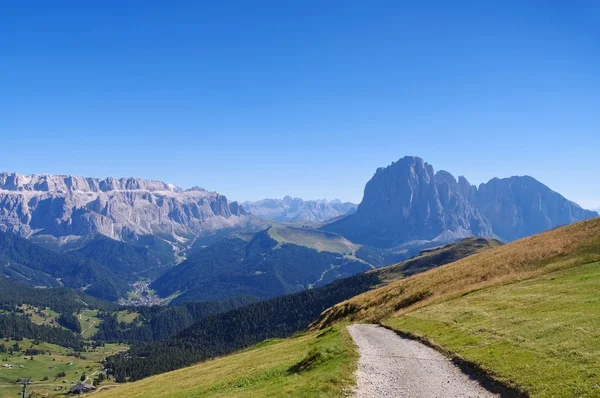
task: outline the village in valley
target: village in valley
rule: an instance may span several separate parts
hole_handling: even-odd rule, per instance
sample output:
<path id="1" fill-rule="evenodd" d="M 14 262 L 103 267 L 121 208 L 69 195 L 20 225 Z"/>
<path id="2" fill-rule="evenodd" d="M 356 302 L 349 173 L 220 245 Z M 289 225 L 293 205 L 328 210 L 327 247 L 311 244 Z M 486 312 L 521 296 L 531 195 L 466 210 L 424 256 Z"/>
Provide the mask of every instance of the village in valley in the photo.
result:
<path id="1" fill-rule="evenodd" d="M 150 282 L 146 281 L 140 281 L 132 284 L 133 291 L 129 293 L 128 299 L 120 299 L 118 302 L 119 305 L 128 306 L 152 306 L 161 304 L 162 300 L 149 286 Z"/>

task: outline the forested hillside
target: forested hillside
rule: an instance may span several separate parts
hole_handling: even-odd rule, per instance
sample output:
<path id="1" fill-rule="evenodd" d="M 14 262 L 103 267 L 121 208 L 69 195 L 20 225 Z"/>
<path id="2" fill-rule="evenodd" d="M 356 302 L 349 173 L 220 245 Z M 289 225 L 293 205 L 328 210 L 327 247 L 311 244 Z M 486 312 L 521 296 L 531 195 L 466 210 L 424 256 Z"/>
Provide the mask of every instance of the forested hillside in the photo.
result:
<path id="1" fill-rule="evenodd" d="M 124 296 L 129 289 L 128 285 L 103 265 L 89 260 L 79 259 L 73 256 L 66 254 L 57 253 L 41 247 L 23 238 L 0 231 L 0 272 L 14 280 L 33 286 L 85 288 L 87 294 L 107 300 L 114 301 Z"/>
<path id="2" fill-rule="evenodd" d="M 33 288 L 0 275 L 0 338 L 8 338 L 16 340 L 26 338 L 36 341 L 41 341 L 66 347 L 76 350 L 82 350 L 84 342 L 80 335 L 81 327 L 75 313 L 84 310 L 101 309 L 105 311 L 112 311 L 118 308 L 115 304 L 93 298 L 73 289 L 65 288 Z M 56 315 L 55 324 L 37 324 L 32 321 L 31 314 L 47 309 Z M 24 307 L 30 310 L 25 312 Z"/>
<path id="3" fill-rule="evenodd" d="M 79 336 L 74 334 L 70 331 L 61 328 L 44 325 L 37 325 L 29 321 L 26 317 L 15 314 L 0 314 L 0 338 L 9 338 L 19 340 L 26 338 L 38 341 L 42 341 L 78 350 L 82 349 L 84 345 L 83 339 Z"/>
<path id="4" fill-rule="evenodd" d="M 44 289 L 31 287 L 2 276 L 0 276 L 0 309 L 11 310 L 20 305 L 25 304 L 42 308 L 48 307 L 59 313 L 68 312 L 74 312 L 86 308 L 93 308 L 105 310 L 116 310 L 118 306 L 112 303 L 88 296 L 81 292 L 67 288 L 48 288 Z"/>
<path id="5" fill-rule="evenodd" d="M 112 239 L 102 235 L 98 235 L 82 247 L 68 253 L 82 259 L 92 259 L 97 262 L 104 265 L 119 277 L 130 282 L 134 282 L 142 278 L 153 278 L 159 275 L 163 272 L 165 267 L 173 265 L 175 260 L 172 252 L 155 252 L 141 246 L 137 246 Z"/>
<path id="6" fill-rule="evenodd" d="M 258 301 L 251 297 L 242 296 L 217 302 L 187 302 L 177 306 L 166 307 L 160 306 L 131 308 L 130 311 L 135 311 L 138 315 L 135 322 L 126 323 L 118 321 L 118 315 L 115 311 L 110 312 L 102 311 L 97 315 L 102 321 L 98 328 L 98 332 L 92 337 L 97 343 L 110 342 L 114 343 L 118 342 L 139 343 L 165 339 L 175 334 L 208 316 L 224 312 Z"/>

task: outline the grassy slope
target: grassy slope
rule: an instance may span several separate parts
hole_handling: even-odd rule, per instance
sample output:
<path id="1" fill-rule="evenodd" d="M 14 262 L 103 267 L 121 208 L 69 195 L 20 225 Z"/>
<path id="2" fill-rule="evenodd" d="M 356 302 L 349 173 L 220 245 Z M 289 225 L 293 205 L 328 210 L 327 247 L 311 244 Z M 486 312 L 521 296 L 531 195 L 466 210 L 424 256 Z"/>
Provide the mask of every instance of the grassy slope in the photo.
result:
<path id="1" fill-rule="evenodd" d="M 78 315 L 76 314 L 77 317 L 81 326 L 82 331 L 81 336 L 85 339 L 89 339 L 97 333 L 99 324 L 103 321 L 97 317 L 98 313 L 98 310 L 84 310 Z"/>
<path id="2" fill-rule="evenodd" d="M 379 321 L 398 330 L 422 337 L 449 353 L 478 364 L 497 379 L 513 385 L 536 397 L 600 397 L 600 332 L 600 218 L 560 228 L 481 253 L 357 296 L 325 312 L 312 329 L 318 329 L 342 320 Z"/>
<path id="3" fill-rule="evenodd" d="M 243 352 L 209 361 L 190 367 L 152 377 L 133 383 L 121 385 L 99 393 L 97 397 L 168 397 L 172 398 L 195 397 L 269 397 L 292 396 L 305 397 L 344 396 L 343 391 L 344 387 L 353 383 L 352 375 L 357 358 L 350 338 L 342 324 L 334 328 L 307 334 L 284 340 L 269 340 Z"/>
<path id="4" fill-rule="evenodd" d="M 341 319 L 349 319 L 355 321 L 379 321 L 394 314 L 401 315 L 423 306 L 463 295 L 488 287 L 528 279 L 555 271 L 593 262 L 600 261 L 600 218 L 563 227 L 524 239 L 480 253 L 406 279 L 395 281 L 381 288 L 362 294 L 335 306 L 325 312 L 313 326 L 315 329 L 330 325 Z"/>
<path id="5" fill-rule="evenodd" d="M 117 320 L 118 322 L 127 323 L 132 323 L 136 320 L 140 313 L 124 310 L 117 312 Z"/>
<path id="6" fill-rule="evenodd" d="M 491 248 L 500 247 L 502 243 L 494 239 L 472 237 L 461 240 L 461 241 L 422 251 L 419 255 L 396 264 L 376 269 L 368 272 L 377 274 L 382 283 L 385 284 L 446 264 L 450 263 L 477 253 L 482 252 Z"/>
<path id="7" fill-rule="evenodd" d="M 108 343 L 105 347 L 98 347 L 95 352 L 82 353 L 85 359 L 76 358 L 66 354 L 71 351 L 54 344 L 43 343 L 34 346 L 29 338 L 18 342 L 22 349 L 33 347 L 42 350 L 49 350 L 52 355 L 35 355 L 33 361 L 25 359 L 22 352 L 11 355 L 7 353 L 0 354 L 0 358 L 9 360 L 0 362 L 17 366 L 12 369 L 0 368 L 0 397 L 9 396 L 16 396 L 20 388 L 13 384 L 19 378 L 31 378 L 33 383 L 29 390 L 35 391 L 43 396 L 51 396 L 64 394 L 65 390 L 55 392 L 54 389 L 58 387 L 69 388 L 72 381 L 79 381 L 81 374 L 85 373 L 89 376 L 103 368 L 100 363 L 106 356 L 128 347 Z M 1 343 L 8 347 L 16 342 L 14 341 L 7 342 L 2 339 Z M 54 376 L 63 371 L 66 373 L 66 377 L 58 378 Z M 61 380 L 68 380 L 70 384 L 64 384 Z M 43 377 L 48 377 L 48 381 L 43 381 Z M 18 368 L 19 364 L 25 368 Z M 67 365 L 70 361 L 73 365 Z"/>
<path id="8" fill-rule="evenodd" d="M 59 314 L 48 307 L 41 309 L 37 307 L 25 304 L 21 304 L 18 308 L 22 310 L 26 315 L 30 317 L 30 321 L 38 325 L 43 325 L 60 327 L 56 321 L 59 316 Z"/>
<path id="9" fill-rule="evenodd" d="M 324 251 L 338 253 L 351 256 L 361 247 L 351 242 L 339 235 L 314 229 L 310 229 L 290 227 L 277 228 L 276 226 L 269 229 L 269 235 L 281 244 L 284 243 L 289 243 L 307 247 L 319 251 Z"/>
<path id="10" fill-rule="evenodd" d="M 466 359 L 479 363 L 485 369 L 510 384 L 515 384 L 533 396 L 542 397 L 600 397 L 600 316 L 600 263 L 596 262 L 553 273 L 534 279 L 486 289 L 458 298 L 425 307 L 402 316 L 389 319 L 385 323 L 395 329 L 423 337 Z"/>

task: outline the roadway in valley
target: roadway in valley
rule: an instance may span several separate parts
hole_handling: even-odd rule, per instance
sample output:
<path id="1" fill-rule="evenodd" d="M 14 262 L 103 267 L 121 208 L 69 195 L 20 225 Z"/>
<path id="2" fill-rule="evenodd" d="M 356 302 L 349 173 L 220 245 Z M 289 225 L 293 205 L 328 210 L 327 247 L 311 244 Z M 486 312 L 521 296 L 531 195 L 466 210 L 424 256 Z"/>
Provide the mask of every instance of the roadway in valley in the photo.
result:
<path id="1" fill-rule="evenodd" d="M 347 327 L 358 349 L 360 357 L 356 374 L 357 385 L 354 391 L 354 398 L 407 397 L 405 398 L 424 397 L 449 398 L 484 398 L 501 396 L 489 391 L 465 374 L 447 358 L 433 349 L 413 340 L 402 338 L 394 332 L 377 325 L 357 324 Z"/>

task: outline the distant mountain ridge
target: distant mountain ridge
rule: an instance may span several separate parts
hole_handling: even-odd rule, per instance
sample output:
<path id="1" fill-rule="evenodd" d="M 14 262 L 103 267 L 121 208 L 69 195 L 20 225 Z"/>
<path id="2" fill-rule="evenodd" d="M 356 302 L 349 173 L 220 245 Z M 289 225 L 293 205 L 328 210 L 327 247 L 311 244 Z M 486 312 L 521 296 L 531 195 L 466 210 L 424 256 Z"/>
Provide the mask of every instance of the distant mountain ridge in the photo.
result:
<path id="1" fill-rule="evenodd" d="M 0 229 L 20 235 L 48 245 L 63 245 L 99 234 L 127 242 L 141 242 L 144 246 L 159 245 L 166 246 L 176 252 L 182 250 L 198 238 L 228 229 L 235 230 L 246 227 L 252 230 L 255 220 L 264 228 L 264 224 L 248 214 L 237 202 L 229 202 L 225 196 L 199 188 L 185 190 L 164 182 L 134 178 L 107 178 L 103 179 L 43 174 L 35 175 L 23 175 L 16 173 L 0 173 Z"/>
<path id="2" fill-rule="evenodd" d="M 282 199 L 265 199 L 253 202 L 247 201 L 242 203 L 243 208 L 249 212 L 259 217 L 280 222 L 302 222 L 300 221 L 320 223 L 352 212 L 356 209 L 357 205 L 349 202 L 342 202 L 339 200 L 303 200 L 299 198 L 294 198 L 287 196 Z"/>
<path id="3" fill-rule="evenodd" d="M 495 178 L 478 187 L 472 185 L 462 176 L 457 179 L 451 174 L 442 170 L 435 172 L 433 167 L 418 157 L 407 156 L 385 168 L 380 168 L 366 185 L 363 199 L 356 212 L 326 225 L 323 229 L 341 234 L 354 242 L 382 248 L 388 248 L 413 242 L 447 242 L 471 236 L 498 237 L 506 241 L 511 241 L 559 226 L 577 221 L 597 217 L 597 213 L 583 209 L 531 177 Z"/>

